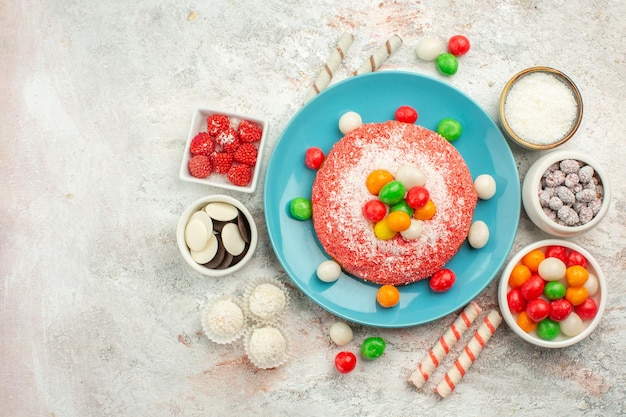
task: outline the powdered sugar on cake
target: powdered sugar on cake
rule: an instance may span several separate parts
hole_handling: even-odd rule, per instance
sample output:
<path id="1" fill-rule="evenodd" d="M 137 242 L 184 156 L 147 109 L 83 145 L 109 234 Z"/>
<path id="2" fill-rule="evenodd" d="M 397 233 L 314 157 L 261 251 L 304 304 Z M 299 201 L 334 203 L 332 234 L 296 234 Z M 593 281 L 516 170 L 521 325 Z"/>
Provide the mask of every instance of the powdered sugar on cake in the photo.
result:
<path id="1" fill-rule="evenodd" d="M 457 251 L 467 236 L 477 198 L 469 171 L 462 157 L 450 143 L 434 132 L 417 125 L 390 121 L 385 123 L 365 125 L 349 133 L 334 145 L 317 174 L 312 190 L 313 222 L 318 239 L 329 255 L 339 263 L 345 271 L 365 280 L 381 284 L 404 284 L 427 278 L 442 267 Z M 438 212 L 432 220 L 423 221 L 423 233 L 416 240 L 406 240 L 398 234 L 390 240 L 381 240 L 374 235 L 373 225 L 362 216 L 362 207 L 366 202 L 377 197 L 370 194 L 365 185 L 365 180 L 371 171 L 383 168 L 393 173 L 403 164 L 411 164 L 421 169 L 426 175 L 426 186 Z"/>

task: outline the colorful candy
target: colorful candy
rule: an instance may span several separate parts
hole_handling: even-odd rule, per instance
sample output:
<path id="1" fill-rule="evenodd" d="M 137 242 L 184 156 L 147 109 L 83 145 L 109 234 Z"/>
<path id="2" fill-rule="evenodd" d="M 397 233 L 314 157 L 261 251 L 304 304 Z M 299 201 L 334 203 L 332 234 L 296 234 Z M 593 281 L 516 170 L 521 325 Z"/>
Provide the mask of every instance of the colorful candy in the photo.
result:
<path id="1" fill-rule="evenodd" d="M 341 373 L 348 373 L 354 370 L 357 362 L 356 357 L 352 352 L 346 351 L 341 351 L 336 355 L 334 363 L 337 370 Z"/>
<path id="2" fill-rule="evenodd" d="M 390 182 L 394 179 L 393 175 L 388 171 L 382 169 L 373 171 L 367 176 L 366 181 L 366 186 L 369 192 L 373 195 L 378 195 L 383 186 Z"/>
<path id="3" fill-rule="evenodd" d="M 461 123 L 456 120 L 452 118 L 445 118 L 440 121 L 436 129 L 437 133 L 443 137 L 447 140 L 451 142 L 457 140 L 461 136 L 462 132 L 462 127 Z"/>
<path id="4" fill-rule="evenodd" d="M 406 230 L 410 227 L 411 223 L 411 218 L 406 212 L 402 211 L 392 211 L 387 217 L 387 225 L 389 229 L 395 232 L 401 232 Z"/>
<path id="5" fill-rule="evenodd" d="M 455 35 L 450 38 L 448 42 L 448 49 L 450 53 L 456 56 L 460 56 L 465 54 L 469 51 L 470 47 L 470 42 L 465 36 L 461 35 Z"/>
<path id="6" fill-rule="evenodd" d="M 444 292 L 449 290 L 454 284 L 456 280 L 456 276 L 454 272 L 447 268 L 443 268 L 432 275 L 429 281 L 429 285 L 432 291 L 437 292 Z"/>
<path id="7" fill-rule="evenodd" d="M 566 286 L 562 283 L 558 281 L 550 281 L 545 284 L 544 289 L 544 296 L 549 300 L 557 300 L 563 298 L 565 295 L 566 290 Z"/>
<path id="8" fill-rule="evenodd" d="M 374 223 L 381 221 L 385 217 L 387 213 L 387 206 L 379 200 L 375 199 L 374 200 L 370 200 L 365 203 L 362 209 L 362 213 L 367 220 Z"/>
<path id="9" fill-rule="evenodd" d="M 312 213 L 312 207 L 311 202 L 309 199 L 302 197 L 296 197 L 290 201 L 290 211 L 291 215 L 294 219 L 303 221 L 307 220 L 311 217 Z"/>
<path id="10" fill-rule="evenodd" d="M 418 114 L 416 110 L 411 106 L 403 105 L 398 108 L 395 113 L 395 120 L 406 123 L 415 123 L 418 118 Z"/>
<path id="11" fill-rule="evenodd" d="M 382 307 L 389 308 L 396 306 L 399 302 L 400 298 L 400 293 L 396 286 L 388 285 L 383 285 L 378 289 L 376 297 L 377 301 Z"/>
<path id="12" fill-rule="evenodd" d="M 415 210 L 414 214 L 414 218 L 418 220 L 430 220 L 435 216 L 436 212 L 436 207 L 433 201 L 429 200 L 424 206 L 419 208 Z"/>
<path id="13" fill-rule="evenodd" d="M 343 322 L 335 322 L 330 328 L 329 332 L 331 340 L 338 346 L 344 346 L 351 342 L 353 338 L 353 332 L 350 326 Z"/>
<path id="14" fill-rule="evenodd" d="M 538 335 L 541 339 L 548 340 L 553 340 L 558 336 L 560 329 L 559 323 L 548 318 L 539 322 L 536 329 Z"/>
<path id="15" fill-rule="evenodd" d="M 316 147 L 311 147 L 306 150 L 305 155 L 305 165 L 309 168 L 315 170 L 319 169 L 325 157 L 324 152 L 320 148 Z"/>
<path id="16" fill-rule="evenodd" d="M 372 360 L 382 356 L 386 348 L 386 342 L 382 338 L 378 337 L 369 337 L 364 340 L 361 349 L 361 354 L 365 359 Z"/>
<path id="17" fill-rule="evenodd" d="M 405 213 L 409 216 L 409 218 L 413 215 L 414 211 L 414 209 L 410 207 L 406 201 L 404 200 L 403 200 L 399 202 L 390 207 L 390 212 L 401 211 Z"/>
<path id="18" fill-rule="evenodd" d="M 436 58 L 436 62 L 438 70 L 444 75 L 449 76 L 453 75 L 457 72 L 458 68 L 458 61 L 456 56 L 450 53 L 442 53 Z"/>
<path id="19" fill-rule="evenodd" d="M 382 219 L 374 225 L 374 230 L 375 236 L 379 239 L 384 240 L 388 240 L 394 237 L 398 233 L 393 230 L 388 226 L 386 217 Z"/>
<path id="20" fill-rule="evenodd" d="M 401 201 L 405 197 L 406 190 L 403 184 L 397 180 L 393 180 L 386 184 L 381 188 L 379 193 L 379 197 L 382 202 L 386 204 L 392 205 Z"/>
<path id="21" fill-rule="evenodd" d="M 421 186 L 415 186 L 408 190 L 406 197 L 406 201 L 409 206 L 414 209 L 418 209 L 425 206 L 428 202 L 430 198 L 430 193 L 425 187 Z"/>

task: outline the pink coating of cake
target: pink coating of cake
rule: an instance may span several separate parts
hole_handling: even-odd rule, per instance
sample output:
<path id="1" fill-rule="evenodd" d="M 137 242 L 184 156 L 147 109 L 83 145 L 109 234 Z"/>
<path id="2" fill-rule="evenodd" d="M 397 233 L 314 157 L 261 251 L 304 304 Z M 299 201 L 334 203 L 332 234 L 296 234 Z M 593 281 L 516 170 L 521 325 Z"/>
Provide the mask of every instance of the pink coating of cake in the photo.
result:
<path id="1" fill-rule="evenodd" d="M 407 284 L 427 278 L 440 269 L 455 255 L 466 238 L 470 227 L 477 198 L 470 172 L 461 154 L 446 140 L 435 132 L 418 125 L 392 121 L 383 123 L 365 124 L 347 134 L 332 147 L 317 174 L 312 189 L 313 224 L 317 237 L 329 256 L 339 263 L 345 272 L 372 283 L 398 285 Z M 388 240 L 378 239 L 374 234 L 373 225 L 362 216 L 362 208 L 365 203 L 375 197 L 369 193 L 365 184 L 369 173 L 378 169 L 385 169 L 394 173 L 401 165 L 410 164 L 422 169 L 426 176 L 425 187 L 429 190 L 431 200 L 436 204 L 437 214 L 430 220 L 423 221 L 423 232 L 416 240 L 406 240 L 399 234 Z"/>

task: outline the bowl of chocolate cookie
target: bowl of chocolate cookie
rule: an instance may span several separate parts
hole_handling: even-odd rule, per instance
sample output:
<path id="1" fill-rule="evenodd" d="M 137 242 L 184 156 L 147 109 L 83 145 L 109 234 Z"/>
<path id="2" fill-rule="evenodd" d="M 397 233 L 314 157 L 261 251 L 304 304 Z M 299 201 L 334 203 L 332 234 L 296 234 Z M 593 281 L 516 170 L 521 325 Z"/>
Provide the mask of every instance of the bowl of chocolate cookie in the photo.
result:
<path id="1" fill-rule="evenodd" d="M 176 235 L 179 250 L 183 258 L 192 269 L 204 275 L 217 277 L 231 274 L 243 268 L 253 256 L 258 242 L 258 233 L 256 225 L 250 212 L 238 199 L 225 195 L 211 195 L 199 199 L 189 205 L 182 214 L 178 222 Z"/>

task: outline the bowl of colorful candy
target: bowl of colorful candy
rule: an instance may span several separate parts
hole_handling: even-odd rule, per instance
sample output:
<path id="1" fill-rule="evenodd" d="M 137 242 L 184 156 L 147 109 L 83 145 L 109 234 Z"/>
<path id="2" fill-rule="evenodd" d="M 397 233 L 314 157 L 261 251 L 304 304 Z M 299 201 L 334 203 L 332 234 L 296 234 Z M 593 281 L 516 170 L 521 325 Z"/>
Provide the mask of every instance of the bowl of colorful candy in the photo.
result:
<path id="1" fill-rule="evenodd" d="M 598 325 L 605 309 L 607 296 L 607 290 L 605 278 L 598 263 L 588 251 L 576 244 L 565 240 L 549 239 L 533 243 L 525 247 L 513 256 L 504 269 L 499 282 L 498 299 L 502 315 L 511 330 L 527 342 L 541 347 L 554 348 L 562 348 L 578 343 L 591 334 Z"/>
<path id="2" fill-rule="evenodd" d="M 268 121 L 257 117 L 214 109 L 198 108 L 194 113 L 184 152 L 179 174 L 181 180 L 237 191 L 248 192 L 254 192 L 259 178 L 263 151 L 268 131 Z"/>
<path id="3" fill-rule="evenodd" d="M 557 150 L 544 155 L 531 165 L 524 178 L 522 189 L 522 202 L 526 213 L 532 222 L 543 231 L 557 237 L 570 237 L 587 232 L 596 226 L 608 212 L 611 200 L 611 189 L 607 174 L 599 163 L 588 155 L 582 152 L 566 150 Z"/>
<path id="4" fill-rule="evenodd" d="M 503 133 L 513 142 L 525 148 L 535 150 L 545 150 L 554 148 L 568 141 L 576 132 L 582 120 L 583 106 L 581 94 L 574 82 L 566 75 L 560 71 L 549 67 L 532 67 L 519 72 L 508 81 L 501 94 L 499 105 L 499 116 Z"/>
<path id="5" fill-rule="evenodd" d="M 258 231 L 253 217 L 248 209 L 238 200 L 226 195 L 212 195 L 199 199 L 188 206 L 182 214 L 179 220 L 176 233 L 178 248 L 183 258 L 192 269 L 204 275 L 211 276 L 224 276 L 238 271 L 252 258 L 258 242 Z"/>

